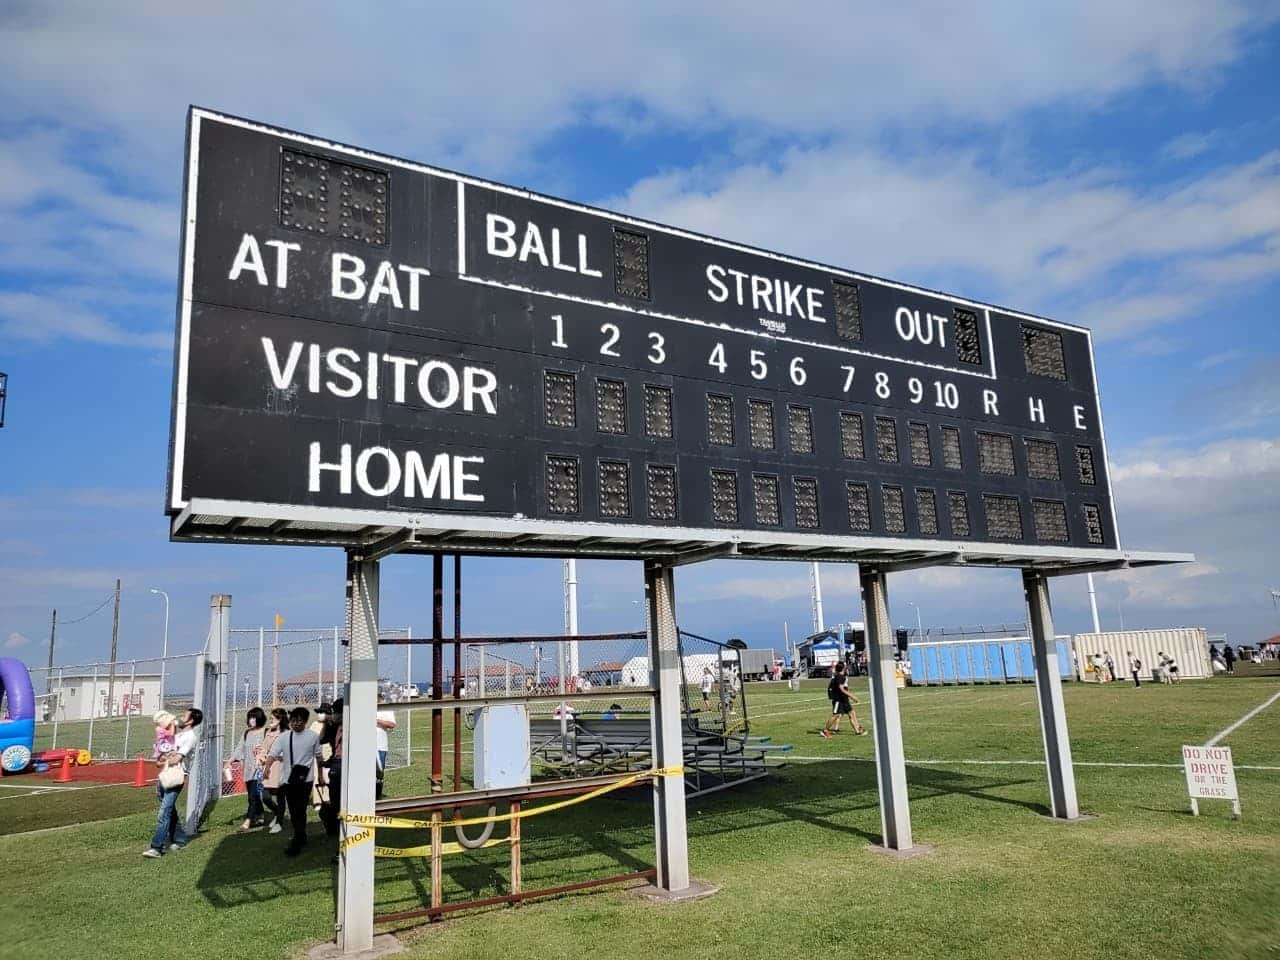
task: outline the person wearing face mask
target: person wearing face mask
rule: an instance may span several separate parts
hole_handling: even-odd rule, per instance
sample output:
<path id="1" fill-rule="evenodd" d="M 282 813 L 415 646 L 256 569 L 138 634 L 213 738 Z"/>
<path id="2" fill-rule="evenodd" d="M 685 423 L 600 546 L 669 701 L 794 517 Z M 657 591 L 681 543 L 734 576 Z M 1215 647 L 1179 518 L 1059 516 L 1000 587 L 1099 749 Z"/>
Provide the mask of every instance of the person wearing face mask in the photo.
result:
<path id="1" fill-rule="evenodd" d="M 299 855 L 307 843 L 307 826 L 306 821 L 313 778 L 314 762 L 320 757 L 321 749 L 318 735 L 307 727 L 311 712 L 305 707 L 296 707 L 289 713 L 289 730 L 275 740 L 264 761 L 268 772 L 278 765 L 283 765 L 281 776 L 293 831 L 292 840 L 284 851 L 286 856 L 293 857 Z"/>
<path id="2" fill-rule="evenodd" d="M 240 742 L 229 763 L 240 765 L 248 803 L 246 816 L 238 832 L 245 832 L 263 825 L 263 766 L 261 758 L 266 731 L 266 715 L 261 707 L 255 706 L 247 712 L 245 729 Z"/>
<path id="3" fill-rule="evenodd" d="M 258 754 L 258 762 L 262 764 L 264 771 L 262 780 L 263 796 L 263 804 L 270 815 L 268 819 L 268 833 L 279 833 L 283 828 L 286 804 L 281 786 L 280 766 L 267 770 L 266 758 L 276 739 L 289 729 L 289 713 L 282 708 L 274 708 L 271 713 L 271 718 Z"/>

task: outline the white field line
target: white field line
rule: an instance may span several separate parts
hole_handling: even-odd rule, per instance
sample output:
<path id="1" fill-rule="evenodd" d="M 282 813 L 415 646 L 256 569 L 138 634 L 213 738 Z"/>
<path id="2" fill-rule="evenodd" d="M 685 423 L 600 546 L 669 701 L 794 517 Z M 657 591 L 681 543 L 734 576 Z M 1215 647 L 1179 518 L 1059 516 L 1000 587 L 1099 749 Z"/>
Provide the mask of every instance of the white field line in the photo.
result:
<path id="1" fill-rule="evenodd" d="M 1044 760 L 1012 759 L 1008 760 L 952 759 L 910 759 L 905 762 L 909 765 L 931 766 L 971 765 L 990 766 L 1015 765 L 1044 766 Z M 1123 762 L 1109 762 L 1075 761 L 1074 766 L 1112 768 L 1165 768 L 1182 769 L 1182 763 Z M 874 757 L 829 757 L 794 755 L 785 756 L 787 762 L 795 761 L 808 762 L 830 762 L 834 761 L 868 763 L 874 763 Z M 1247 765 L 1237 764 L 1234 769 L 1262 771 L 1280 771 L 1280 766 L 1272 765 Z"/>
<path id="2" fill-rule="evenodd" d="M 1205 743 L 1204 747 L 1213 747 L 1223 740 L 1226 736 L 1233 732 L 1249 720 L 1280 699 L 1280 692 L 1278 692 L 1247 713 L 1235 722 L 1216 734 Z"/>
<path id="3" fill-rule="evenodd" d="M 67 824 L 57 826 L 26 831 L 0 836 L 0 842 L 10 838 L 28 837 L 32 835 L 69 830 L 81 827 L 90 827 L 131 818 L 140 814 L 126 814 L 121 816 L 97 820 L 93 820 Z"/>

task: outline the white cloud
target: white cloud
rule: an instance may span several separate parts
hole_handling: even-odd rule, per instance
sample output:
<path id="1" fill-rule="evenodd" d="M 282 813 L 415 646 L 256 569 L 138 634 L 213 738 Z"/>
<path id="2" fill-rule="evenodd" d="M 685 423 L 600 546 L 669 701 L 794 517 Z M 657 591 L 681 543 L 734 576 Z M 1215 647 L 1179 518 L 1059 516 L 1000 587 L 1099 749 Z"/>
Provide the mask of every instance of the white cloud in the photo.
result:
<path id="1" fill-rule="evenodd" d="M 1154 447 L 1113 464 L 1112 473 L 1123 543 L 1131 549 L 1164 549 L 1196 553 L 1198 563 L 1106 575 L 1106 582 L 1124 585 L 1123 601 L 1156 609 L 1199 612 L 1201 616 L 1248 619 L 1250 612 L 1264 605 L 1280 558 L 1280 471 L 1280 438 L 1235 438 L 1192 448 Z"/>
<path id="2" fill-rule="evenodd" d="M 29 114 L 31 102 L 53 105 L 90 129 L 133 130 L 153 152 L 163 154 L 185 103 L 198 102 L 280 122 L 306 124 L 339 137 L 359 133 L 494 157 L 588 114 L 630 126 L 651 116 L 692 128 L 729 121 L 780 131 L 818 132 L 852 123 L 894 124 L 907 113 L 953 122 L 961 117 L 992 122 L 1030 107 L 1069 103 L 1091 105 L 1150 83 L 1198 91 L 1241 52 L 1249 31 L 1263 27 L 1275 11 L 1246 2 L 1103 0 L 1029 6 L 1012 0 L 961 9 L 910 3 L 876 7 L 827 1 L 796 8 L 767 5 L 690 5 L 671 0 L 640 6 L 613 0 L 590 5 L 555 3 L 524 6 L 489 1 L 425 12 L 415 4 L 386 4 L 375 18 L 355 7 L 290 8 L 231 2 L 198 14 L 151 2 L 116 8 L 69 2 L 10 16 L 5 87 L 28 94 L 9 108 L 16 119 Z"/>
<path id="3" fill-rule="evenodd" d="M 4 645 L 6 649 L 14 650 L 25 646 L 30 643 L 30 639 L 19 632 L 14 631 L 9 634 Z"/>
<path id="4" fill-rule="evenodd" d="M 1188 132 L 1178 135 L 1167 142 L 1159 149 L 1162 155 L 1174 160 L 1185 160 L 1192 159 L 1207 152 L 1220 140 L 1221 134 L 1215 131 L 1208 132 Z"/>
<path id="5" fill-rule="evenodd" d="M 753 164 L 726 171 L 676 170 L 643 180 L 613 204 L 651 218 L 871 272 L 932 285 L 986 286 L 988 298 L 1089 325 L 1105 336 L 1131 336 L 1203 307 L 1233 288 L 1280 274 L 1280 151 L 1166 187 L 1143 187 L 1144 171 L 1098 170 L 1011 181 L 994 173 L 977 153 L 951 151 L 905 160 L 858 145 L 834 144 L 785 152 L 774 165 Z"/>

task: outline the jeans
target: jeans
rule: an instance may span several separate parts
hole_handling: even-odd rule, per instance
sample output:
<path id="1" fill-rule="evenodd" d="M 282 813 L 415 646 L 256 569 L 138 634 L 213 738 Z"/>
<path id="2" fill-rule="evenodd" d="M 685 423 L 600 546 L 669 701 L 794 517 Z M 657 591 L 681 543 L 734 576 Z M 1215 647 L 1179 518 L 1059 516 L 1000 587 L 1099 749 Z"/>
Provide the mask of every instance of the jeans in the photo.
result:
<path id="1" fill-rule="evenodd" d="M 269 825 L 273 822 L 283 823 L 285 818 L 284 801 L 280 788 L 261 787 L 261 802 L 270 815 L 267 819 Z"/>
<path id="2" fill-rule="evenodd" d="M 246 792 L 248 804 L 246 818 L 252 822 L 256 822 L 262 819 L 264 811 L 262 782 L 260 778 L 245 781 Z"/>
<path id="3" fill-rule="evenodd" d="M 182 790 L 182 786 L 166 789 L 157 785 L 157 796 L 160 804 L 155 831 L 151 840 L 151 848 L 163 852 L 166 841 L 181 845 L 186 844 L 189 839 L 182 827 L 176 808 L 177 799 Z"/>
<path id="4" fill-rule="evenodd" d="M 383 795 L 385 771 L 388 751 L 380 750 L 377 753 L 375 796 L 375 800 L 381 800 Z"/>

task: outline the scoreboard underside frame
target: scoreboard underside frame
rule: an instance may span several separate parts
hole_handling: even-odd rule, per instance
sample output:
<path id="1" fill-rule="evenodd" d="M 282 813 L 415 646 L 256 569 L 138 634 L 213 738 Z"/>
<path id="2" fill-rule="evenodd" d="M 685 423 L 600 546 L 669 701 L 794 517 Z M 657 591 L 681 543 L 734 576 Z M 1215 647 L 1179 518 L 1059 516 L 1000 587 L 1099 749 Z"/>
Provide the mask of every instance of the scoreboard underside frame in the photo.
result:
<path id="1" fill-rule="evenodd" d="M 371 560 L 394 554 L 455 553 L 482 556 L 521 556 L 538 558 L 655 559 L 678 564 L 721 558 L 855 563 L 885 569 L 949 565 L 1035 570 L 1050 576 L 1191 562 L 1192 554 L 1154 551 L 1105 550 L 1018 544 L 972 543 L 868 537 L 838 537 L 762 531 L 726 536 L 725 530 L 629 526 L 621 531 L 613 525 L 467 516 L 467 529 L 460 529 L 457 514 L 405 514 L 400 512 L 321 507 L 293 507 L 270 504 L 194 498 L 171 522 L 174 541 L 247 543 L 339 547 Z"/>

